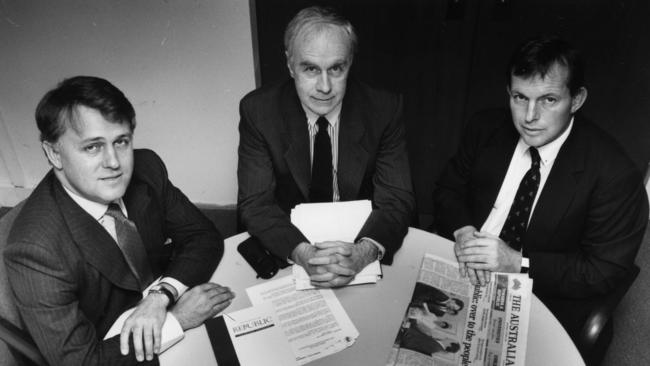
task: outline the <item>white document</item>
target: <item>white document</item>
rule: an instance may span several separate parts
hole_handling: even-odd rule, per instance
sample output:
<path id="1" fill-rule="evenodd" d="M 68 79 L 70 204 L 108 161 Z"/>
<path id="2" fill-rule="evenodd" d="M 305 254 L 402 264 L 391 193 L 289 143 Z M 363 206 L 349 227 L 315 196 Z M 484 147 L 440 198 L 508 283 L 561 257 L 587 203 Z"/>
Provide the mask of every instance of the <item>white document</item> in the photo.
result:
<path id="1" fill-rule="evenodd" d="M 297 291 L 291 275 L 245 289 L 254 307 L 264 303 L 270 303 L 276 312 L 281 327 L 292 349 L 296 361 L 301 365 L 340 351 L 352 345 L 360 334 L 332 291 L 328 289 Z"/>
<path id="2" fill-rule="evenodd" d="M 222 315 L 223 319 L 237 356 L 238 361 L 241 366 L 273 365 L 278 366 L 298 366 L 292 350 L 279 324 L 277 316 L 270 303 L 264 303 L 252 307 Z M 219 363 L 219 354 L 215 354 Z"/>
<path id="3" fill-rule="evenodd" d="M 291 211 L 291 221 L 312 244 L 325 241 L 337 241 L 354 242 L 361 229 L 372 211 L 372 206 L 370 200 L 302 204 L 298 205 Z M 376 283 L 381 276 L 381 267 L 379 261 L 373 261 L 360 272 L 355 277 L 349 284 Z M 300 265 L 294 265 L 292 269 L 297 290 L 313 289 L 307 272 Z"/>

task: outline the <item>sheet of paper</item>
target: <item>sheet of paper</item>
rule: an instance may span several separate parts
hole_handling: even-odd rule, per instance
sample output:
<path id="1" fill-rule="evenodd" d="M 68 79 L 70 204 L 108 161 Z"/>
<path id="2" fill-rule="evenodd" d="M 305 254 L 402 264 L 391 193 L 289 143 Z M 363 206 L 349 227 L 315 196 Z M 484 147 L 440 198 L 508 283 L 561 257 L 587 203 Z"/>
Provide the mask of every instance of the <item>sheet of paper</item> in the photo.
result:
<path id="1" fill-rule="evenodd" d="M 281 326 L 291 346 L 297 362 L 301 365 L 340 351 L 352 345 L 360 334 L 332 291 L 328 289 L 297 291 L 291 275 L 245 289 L 251 301 L 254 306 L 267 302 L 271 303 L 278 317 Z"/>
<path id="2" fill-rule="evenodd" d="M 270 303 L 265 303 L 227 314 L 222 315 L 223 322 L 219 322 L 217 317 L 206 322 L 206 327 L 225 325 L 226 330 L 209 328 L 208 334 L 226 334 L 221 332 L 226 331 L 230 337 L 238 362 L 242 366 L 272 365 L 285 366 L 298 366 L 297 361 L 279 323 L 277 316 Z M 215 356 L 220 364 L 221 361 L 218 353 L 215 348 Z M 217 345 L 224 348 L 223 344 Z"/>
<path id="3" fill-rule="evenodd" d="M 302 204 L 298 205 L 291 211 L 291 221 L 304 235 L 312 243 L 335 240 L 350 242 L 354 242 L 362 227 L 372 211 L 372 206 L 370 200 Z M 348 284 L 352 285 L 366 283 L 375 283 L 381 276 L 381 268 L 379 260 L 371 263 L 355 276 L 354 280 Z M 297 289 L 302 290 L 315 288 L 310 284 L 309 275 L 301 266 L 294 265 L 292 269 Z"/>

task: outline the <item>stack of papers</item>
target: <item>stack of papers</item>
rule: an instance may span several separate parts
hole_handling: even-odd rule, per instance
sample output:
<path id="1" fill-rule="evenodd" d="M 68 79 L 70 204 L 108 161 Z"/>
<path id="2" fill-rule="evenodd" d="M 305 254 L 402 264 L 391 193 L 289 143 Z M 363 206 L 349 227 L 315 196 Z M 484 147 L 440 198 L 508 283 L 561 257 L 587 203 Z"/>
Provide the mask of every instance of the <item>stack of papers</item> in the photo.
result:
<path id="1" fill-rule="evenodd" d="M 279 279 L 263 283 L 246 289 L 249 298 L 254 307 L 271 304 L 277 314 L 277 318 L 291 349 L 296 362 L 300 365 L 313 361 L 338 352 L 352 345 L 358 337 L 359 333 L 331 289 L 297 291 L 291 276 L 286 276 Z M 257 365 L 276 365 L 269 362 L 262 362 Z M 278 352 L 283 352 L 284 346 L 278 348 Z"/>
<path id="2" fill-rule="evenodd" d="M 299 204 L 291 211 L 291 221 L 312 244 L 327 241 L 341 241 L 353 243 L 355 239 L 372 211 L 371 201 L 366 200 L 339 202 Z M 354 280 L 348 284 L 352 285 L 366 283 L 376 283 L 381 276 L 381 267 L 379 261 L 373 261 L 355 276 Z M 293 272 L 296 289 L 301 290 L 314 288 L 306 271 L 300 265 L 293 265 Z"/>

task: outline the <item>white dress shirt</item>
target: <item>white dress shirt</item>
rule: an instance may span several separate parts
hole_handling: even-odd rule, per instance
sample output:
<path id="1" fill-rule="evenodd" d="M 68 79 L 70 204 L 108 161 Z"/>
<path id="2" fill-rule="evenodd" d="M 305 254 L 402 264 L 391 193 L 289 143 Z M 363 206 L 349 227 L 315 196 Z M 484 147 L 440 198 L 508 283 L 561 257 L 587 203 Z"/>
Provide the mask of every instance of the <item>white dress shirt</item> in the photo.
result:
<path id="1" fill-rule="evenodd" d="M 520 138 L 517 144 L 504 180 L 492 209 L 488 217 L 482 226 L 480 230 L 498 236 L 506 220 L 520 183 L 522 179 L 531 166 L 531 159 L 529 151 L 529 146 Z M 571 132 L 573 123 L 573 117 L 568 127 L 560 136 L 551 142 L 543 146 L 537 148 L 540 156 L 540 184 L 534 200 L 529 221 L 533 214 L 539 197 L 544 187 L 549 174 L 559 151 Z"/>
<path id="2" fill-rule="evenodd" d="M 338 158 L 338 146 L 339 128 L 340 124 L 339 121 L 342 104 L 338 104 L 334 109 L 324 116 L 329 122 L 328 133 L 330 137 L 332 152 L 333 182 L 333 202 L 337 202 L 340 201 L 340 197 L 337 178 Z M 320 116 L 303 106 L 303 110 L 305 111 L 307 118 L 310 142 L 310 162 L 313 163 L 314 145 L 315 137 L 318 131 L 317 121 Z M 385 252 L 385 248 L 382 245 L 371 238 L 364 237 L 363 239 L 370 241 L 378 248 L 379 252 L 378 259 L 382 259 Z"/>

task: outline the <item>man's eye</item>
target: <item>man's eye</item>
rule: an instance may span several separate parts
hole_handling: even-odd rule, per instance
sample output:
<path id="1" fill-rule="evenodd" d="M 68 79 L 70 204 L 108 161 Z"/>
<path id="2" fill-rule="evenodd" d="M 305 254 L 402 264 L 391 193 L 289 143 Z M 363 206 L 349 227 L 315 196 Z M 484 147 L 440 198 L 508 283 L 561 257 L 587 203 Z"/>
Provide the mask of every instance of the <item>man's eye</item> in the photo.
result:
<path id="1" fill-rule="evenodd" d="M 514 94 L 512 97 L 515 102 L 523 102 L 527 100 L 524 96 L 518 94 Z"/>
<path id="2" fill-rule="evenodd" d="M 543 99 L 546 104 L 552 104 L 556 102 L 557 102 L 557 98 L 553 97 L 547 97 Z"/>
<path id="3" fill-rule="evenodd" d="M 340 75 L 343 71 L 343 67 L 339 65 L 335 66 L 334 66 L 329 69 L 330 73 L 330 74 L 335 76 Z"/>
<path id="4" fill-rule="evenodd" d="M 126 139 L 120 139 L 115 142 L 115 145 L 118 147 L 125 147 L 129 146 L 130 142 L 130 140 L 125 138 Z"/>
<path id="5" fill-rule="evenodd" d="M 312 66 L 306 66 L 304 69 L 307 73 L 314 74 L 318 73 L 318 69 L 316 67 Z"/>
<path id="6" fill-rule="evenodd" d="M 100 150 L 100 145 L 96 144 L 92 144 L 84 147 L 84 151 L 88 152 L 89 153 L 94 153 Z"/>

